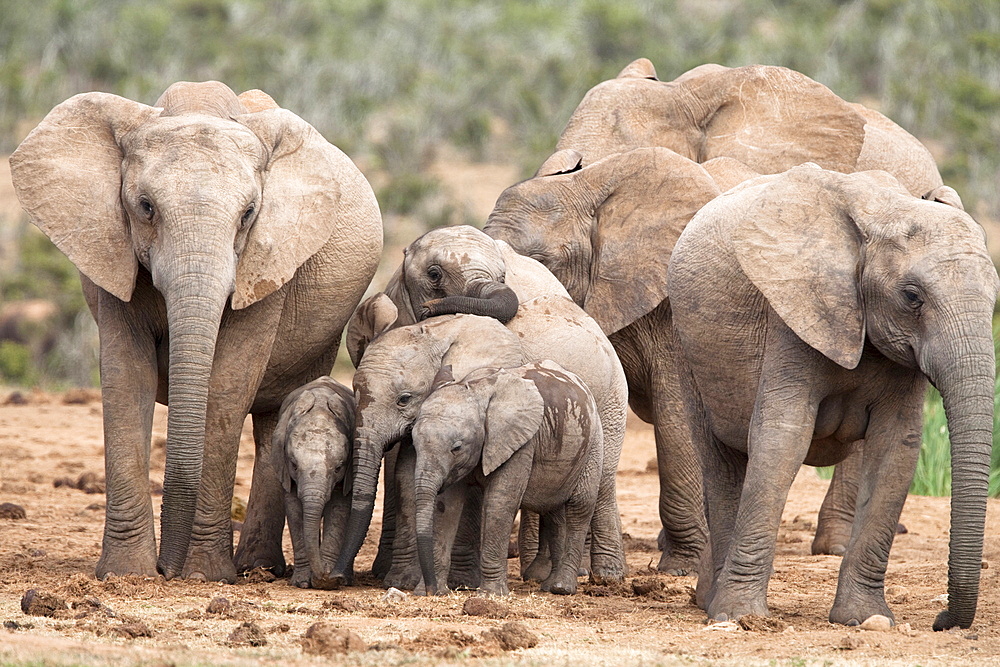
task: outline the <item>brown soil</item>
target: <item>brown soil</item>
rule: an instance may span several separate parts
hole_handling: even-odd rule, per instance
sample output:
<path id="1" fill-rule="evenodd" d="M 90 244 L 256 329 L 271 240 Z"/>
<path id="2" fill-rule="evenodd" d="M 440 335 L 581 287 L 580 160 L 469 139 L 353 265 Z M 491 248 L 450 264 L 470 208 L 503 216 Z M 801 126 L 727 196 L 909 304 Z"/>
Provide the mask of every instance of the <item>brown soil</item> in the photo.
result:
<path id="1" fill-rule="evenodd" d="M 769 597 L 772 616 L 706 627 L 704 613 L 691 603 L 693 577 L 670 577 L 656 573 L 657 478 L 648 465 L 654 450 L 650 427 L 632 421 L 619 475 L 619 496 L 631 575 L 623 586 L 583 586 L 576 596 L 561 597 L 539 592 L 536 586 L 511 580 L 512 595 L 499 605 L 468 601 L 472 594 L 459 591 L 439 598 L 387 598 L 381 588 L 362 586 L 329 592 L 298 589 L 259 573 L 234 585 L 126 577 L 97 582 L 92 572 L 100 551 L 104 512 L 101 407 L 96 395 L 71 400 L 35 392 L 0 407 L 0 502 L 23 507 L 0 521 L 0 664 L 313 664 L 331 659 L 352 664 L 476 664 L 715 664 L 806 665 L 845 664 L 909 665 L 1000 664 L 1000 501 L 990 501 L 981 597 L 976 621 L 972 629 L 934 634 L 930 629 L 946 587 L 949 501 L 945 498 L 910 497 L 901 519 L 910 532 L 897 536 L 886 578 L 898 626 L 884 633 L 828 624 L 840 558 L 808 554 L 813 527 L 826 483 L 805 467 L 795 481 L 783 518 Z M 156 408 L 151 491 L 157 513 L 161 497 L 165 409 Z M 252 467 L 252 442 L 247 429 L 239 461 L 236 495 L 245 501 Z M 370 563 L 375 551 L 369 542 L 358 559 L 362 569 Z"/>

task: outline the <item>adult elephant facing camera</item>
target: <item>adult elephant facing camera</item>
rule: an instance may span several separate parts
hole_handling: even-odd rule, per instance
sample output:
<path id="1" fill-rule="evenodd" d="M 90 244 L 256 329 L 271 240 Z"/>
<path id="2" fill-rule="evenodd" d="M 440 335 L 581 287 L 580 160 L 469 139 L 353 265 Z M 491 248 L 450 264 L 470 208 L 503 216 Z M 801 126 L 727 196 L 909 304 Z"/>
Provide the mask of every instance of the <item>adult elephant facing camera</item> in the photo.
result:
<path id="1" fill-rule="evenodd" d="M 247 518 L 236 559 L 239 567 L 284 567 L 280 541 L 284 518 L 280 484 L 268 463 L 271 434 L 282 399 L 294 388 L 330 370 L 343 328 L 374 274 L 381 247 L 381 219 L 371 187 L 351 161 L 309 125 L 256 90 L 238 95 L 219 82 L 173 84 L 153 107 L 106 93 L 79 94 L 54 108 L 11 157 L 12 175 L 20 201 L 33 220 L 77 266 L 100 332 L 107 485 L 106 525 L 97 575 L 136 573 L 235 581 L 229 513 L 240 433 L 245 416 L 252 413 L 257 454 Z M 169 404 L 160 550 L 157 557 L 148 481 L 150 435 L 155 400 Z"/>
<path id="2" fill-rule="evenodd" d="M 385 295 L 363 302 L 348 328 L 346 342 L 353 361 L 358 365 L 368 343 L 382 331 L 414 323 L 427 317 L 460 312 L 492 317 L 504 322 L 519 336 L 524 362 L 551 360 L 579 376 L 595 396 L 604 432 L 605 454 L 597 508 L 592 524 L 591 574 L 596 579 L 621 580 L 626 570 L 614 481 L 625 432 L 628 387 L 620 361 L 600 326 L 570 299 L 563 285 L 542 264 L 514 252 L 509 246 L 468 225 L 433 229 L 406 247 L 404 261 L 385 288 Z M 366 437 L 358 437 L 357 449 L 365 451 L 364 462 L 356 467 L 351 520 L 337 569 L 345 577 L 362 542 L 372 516 L 379 465 L 383 455 L 395 442 L 386 427 L 366 430 Z M 390 320 L 376 323 L 371 316 L 372 307 L 387 298 L 395 305 Z M 369 406 L 359 406 L 359 423 L 374 424 L 381 409 L 377 400 Z M 412 563 L 415 576 L 420 576 L 415 559 Z"/>

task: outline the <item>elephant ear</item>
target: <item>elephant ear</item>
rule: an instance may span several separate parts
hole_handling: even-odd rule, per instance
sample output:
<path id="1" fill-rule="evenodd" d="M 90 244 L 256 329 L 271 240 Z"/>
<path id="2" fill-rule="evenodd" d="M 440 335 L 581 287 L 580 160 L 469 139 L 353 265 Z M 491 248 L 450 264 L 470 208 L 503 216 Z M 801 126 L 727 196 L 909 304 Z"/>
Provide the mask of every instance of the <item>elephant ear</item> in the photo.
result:
<path id="1" fill-rule="evenodd" d="M 704 162 L 702 166 L 712 177 L 721 192 L 726 192 L 741 183 L 755 178 L 762 175 L 738 160 L 725 156 L 720 156 Z"/>
<path id="2" fill-rule="evenodd" d="M 264 174 L 264 183 L 260 210 L 248 236 L 247 243 L 238 263 L 232 305 L 234 309 L 244 308 L 264 298 L 278 289 L 293 277 L 298 268 L 328 241 L 337 225 L 341 194 L 339 185 L 347 159 L 341 151 L 326 141 L 313 127 L 291 112 L 283 109 L 272 109 L 238 116 L 234 119 L 255 133 L 269 152 Z"/>
<path id="3" fill-rule="evenodd" d="M 639 78 L 657 81 L 657 76 L 655 68 L 651 61 L 645 58 L 638 58 L 632 62 L 620 71 L 616 78 Z"/>
<path id="4" fill-rule="evenodd" d="M 238 98 L 248 113 L 254 113 L 274 109 L 278 109 L 279 105 L 266 93 L 258 89 L 252 89 L 239 94 Z"/>
<path id="5" fill-rule="evenodd" d="M 53 109 L 19 146 L 10 159 L 12 179 L 18 198 L 32 220 L 89 280 L 123 301 L 130 301 L 139 265 L 132 246 L 127 218 L 121 202 L 121 168 L 124 157 L 123 140 L 131 131 L 159 115 L 159 109 L 106 93 L 84 93 L 70 98 Z"/>
<path id="6" fill-rule="evenodd" d="M 691 217 L 706 203 L 718 195 L 719 190 L 710 175 L 699 165 L 665 148 L 642 148 L 605 158 L 582 171 L 580 186 L 589 191 L 608 195 L 597 202 L 590 239 L 592 250 L 589 287 L 582 306 L 609 335 L 632 323 L 651 311 L 667 298 L 667 265 L 677 239 Z"/>
<path id="7" fill-rule="evenodd" d="M 948 186 L 942 185 L 924 194 L 922 199 L 946 204 L 958 209 L 964 211 L 964 205 L 957 191 Z"/>
<path id="8" fill-rule="evenodd" d="M 795 71 L 781 67 L 755 65 L 732 69 L 717 69 L 679 82 L 678 100 L 686 100 L 684 108 L 706 108 L 708 112 L 700 124 L 702 140 L 698 162 L 705 162 L 720 155 L 737 159 L 761 174 L 779 173 L 799 164 L 812 161 L 827 169 L 848 173 L 856 170 L 865 137 L 865 119 L 847 103 L 824 86 Z"/>
<path id="9" fill-rule="evenodd" d="M 863 310 L 858 282 L 862 253 L 863 235 L 839 189 L 843 175 L 818 169 L 814 166 L 802 166 L 752 188 L 746 188 L 725 197 L 738 197 L 726 211 L 738 219 L 732 230 L 732 245 L 741 269 L 764 296 L 773 310 L 800 339 L 842 367 L 852 369 L 857 366 L 862 353 L 865 335 Z"/>
<path id="10" fill-rule="evenodd" d="M 583 157 L 578 151 L 571 149 L 563 149 L 553 153 L 549 158 L 548 157 L 535 174 L 535 177 L 542 177 L 575 172 L 581 168 Z"/>
<path id="11" fill-rule="evenodd" d="M 508 460 L 512 455 L 531 440 L 539 430 L 544 416 L 544 402 L 534 382 L 525 379 L 518 374 L 505 370 L 498 370 L 493 378 L 493 391 L 486 409 L 485 438 L 482 459 L 483 474 L 487 476 Z"/>
<path id="12" fill-rule="evenodd" d="M 375 338 L 396 325 L 398 316 L 397 307 L 385 293 L 380 292 L 363 301 L 358 307 L 348 324 L 345 339 L 347 349 L 353 364 L 357 367 L 367 347 Z"/>

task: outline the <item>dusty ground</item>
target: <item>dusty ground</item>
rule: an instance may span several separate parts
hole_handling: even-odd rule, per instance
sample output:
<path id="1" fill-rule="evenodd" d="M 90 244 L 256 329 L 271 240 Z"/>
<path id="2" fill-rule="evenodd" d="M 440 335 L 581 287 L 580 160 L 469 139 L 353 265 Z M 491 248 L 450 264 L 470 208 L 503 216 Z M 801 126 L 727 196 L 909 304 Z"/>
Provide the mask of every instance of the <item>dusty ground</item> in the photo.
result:
<path id="1" fill-rule="evenodd" d="M 769 601 L 776 624 L 752 630 L 715 628 L 704 624 L 704 615 L 689 599 L 694 579 L 661 576 L 650 570 L 655 563 L 657 477 L 648 470 L 654 444 L 650 428 L 637 422 L 630 429 L 619 476 L 619 496 L 632 576 L 617 594 L 584 585 L 582 593 L 568 598 L 539 593 L 532 585 L 515 584 L 503 619 L 462 614 L 469 592 L 433 599 L 408 596 L 398 601 L 386 600 L 380 587 L 359 587 L 333 592 L 298 590 L 283 580 L 269 582 L 256 579 L 231 585 L 121 578 L 101 583 L 92 578 L 102 535 L 104 499 L 98 482 L 86 490 L 53 484 L 64 477 L 76 483 L 84 472 L 103 476 L 101 405 L 93 391 L 65 404 L 66 396 L 28 395 L 28 405 L 0 405 L 0 502 L 23 506 L 26 518 L 0 521 L 0 664 L 310 664 L 331 659 L 305 652 L 304 645 L 324 647 L 337 628 L 353 631 L 369 648 L 333 658 L 348 664 L 506 664 L 823 665 L 832 664 L 919 665 L 1000 664 L 1000 501 L 991 501 L 979 613 L 972 630 L 936 633 L 929 630 L 945 589 L 949 500 L 911 496 L 902 519 L 910 531 L 896 539 L 886 582 L 894 591 L 890 601 L 901 627 L 888 632 L 871 632 L 831 625 L 825 620 L 834 596 L 839 558 L 809 556 L 811 530 L 826 485 L 809 467 L 797 478 L 783 519 Z M 31 616 L 21 612 L 22 597 L 30 589 L 53 594 L 77 606 L 51 616 Z M 508 649 L 496 636 L 512 637 L 503 624 L 518 621 L 537 637 L 536 647 Z M 249 490 L 253 442 L 245 435 L 236 491 L 243 499 Z M 162 481 L 162 446 L 154 446 L 154 481 Z M 326 634 L 304 641 L 308 628 L 318 621 L 327 622 Z M 165 435 L 165 412 L 158 407 L 154 444 Z M 367 544 L 358 563 L 365 568 L 375 553 Z"/>

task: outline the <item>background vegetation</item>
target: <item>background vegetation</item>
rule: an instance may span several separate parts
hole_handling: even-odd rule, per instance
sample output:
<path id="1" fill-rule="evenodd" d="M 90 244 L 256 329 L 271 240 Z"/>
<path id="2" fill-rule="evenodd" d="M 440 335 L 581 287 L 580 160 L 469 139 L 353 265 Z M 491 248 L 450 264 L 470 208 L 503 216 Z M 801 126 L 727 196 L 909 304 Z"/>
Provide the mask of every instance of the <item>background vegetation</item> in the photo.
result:
<path id="1" fill-rule="evenodd" d="M 938 158 L 945 181 L 959 190 L 969 210 L 983 223 L 1000 218 L 997 178 L 1000 153 L 1000 4 L 957 0 L 615 0 L 511 0 L 491 3 L 455 0 L 0 0 L 0 154 L 9 153 L 50 108 L 77 92 L 104 90 L 151 104 L 172 81 L 219 79 L 238 91 L 259 87 L 316 126 L 326 137 L 356 159 L 374 185 L 385 215 L 388 245 L 404 244 L 428 226 L 481 221 L 465 203 L 449 196 L 437 175 L 454 160 L 517 165 L 514 174 L 529 175 L 551 151 L 568 117 L 586 91 L 641 55 L 653 60 L 661 79 L 670 79 L 698 64 L 711 61 L 730 66 L 758 63 L 790 66 L 825 84 L 843 97 L 877 108 L 926 142 Z M 0 206 L 0 304 L 27 297 L 56 301 L 60 315 L 42 326 L 57 341 L 49 347 L 14 341 L 0 342 L 0 380 L 9 384 L 80 384 L 96 379 L 95 329 L 87 318 L 73 269 L 27 225 L 15 206 Z M 928 443 L 941 440 L 935 407 L 929 407 Z"/>

